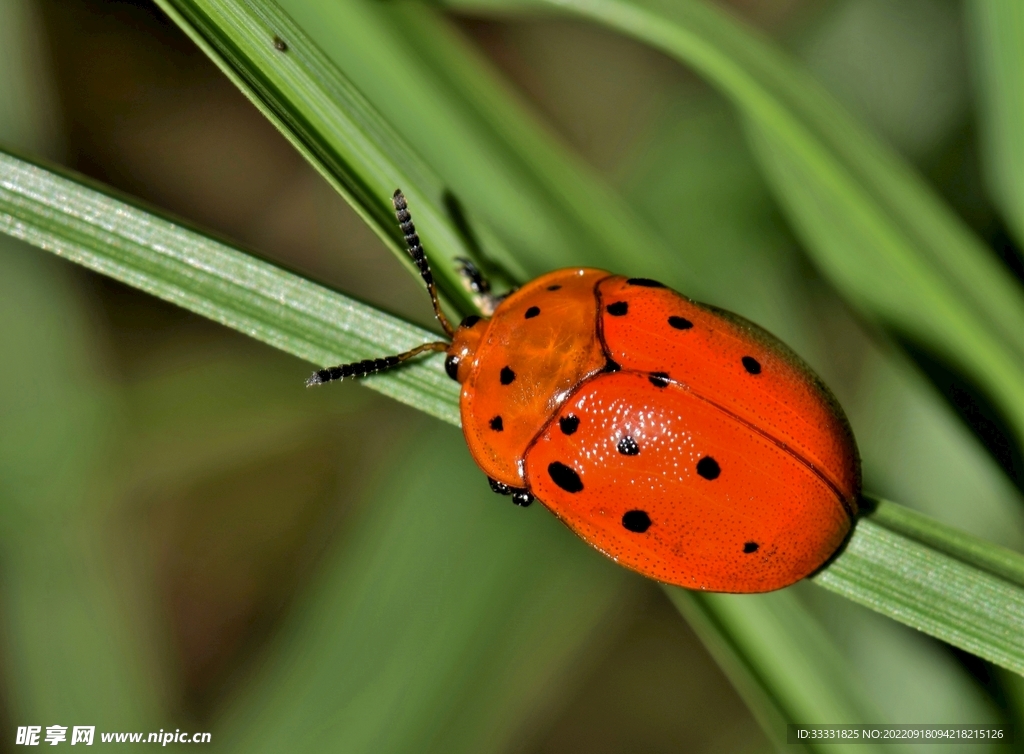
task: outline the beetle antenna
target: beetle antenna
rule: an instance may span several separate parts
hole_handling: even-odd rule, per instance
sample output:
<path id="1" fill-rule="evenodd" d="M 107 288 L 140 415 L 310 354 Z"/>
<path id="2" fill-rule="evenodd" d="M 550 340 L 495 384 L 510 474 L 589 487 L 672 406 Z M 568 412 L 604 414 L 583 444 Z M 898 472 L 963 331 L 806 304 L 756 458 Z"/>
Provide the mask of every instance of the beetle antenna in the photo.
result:
<path id="1" fill-rule="evenodd" d="M 436 287 L 428 261 L 408 209 L 407 202 L 400 189 L 396 189 L 392 198 L 395 214 L 405 238 L 408 253 L 415 263 L 426 286 L 431 299 L 435 316 L 444 331 L 449 338 L 454 337 L 454 330 L 440 306 Z"/>
<path id="2" fill-rule="evenodd" d="M 306 382 L 307 388 L 328 382 L 354 378 L 362 378 L 394 367 L 425 352 L 447 351 L 451 344 L 439 341 L 426 343 L 403 353 L 325 368 L 314 372 Z M 396 189 L 392 198 L 396 217 L 404 236 L 408 253 L 415 263 L 428 290 L 436 318 L 449 339 L 453 338 L 454 330 L 440 306 L 436 287 L 428 261 L 408 209 L 407 202 L 400 189 Z"/>
<path id="3" fill-rule="evenodd" d="M 447 351 L 449 344 L 444 342 L 430 342 L 399 354 L 326 368 L 314 372 L 305 383 L 308 388 L 328 382 L 352 378 L 362 378 L 394 367 L 422 353 L 427 352 Z"/>

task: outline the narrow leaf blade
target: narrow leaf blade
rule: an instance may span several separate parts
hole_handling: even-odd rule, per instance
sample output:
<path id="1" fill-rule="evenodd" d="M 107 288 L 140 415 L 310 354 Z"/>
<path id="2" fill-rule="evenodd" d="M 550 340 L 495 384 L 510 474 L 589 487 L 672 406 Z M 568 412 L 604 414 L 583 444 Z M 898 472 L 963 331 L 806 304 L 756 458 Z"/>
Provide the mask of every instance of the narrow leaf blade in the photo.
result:
<path id="1" fill-rule="evenodd" d="M 476 309 L 458 274 L 456 257 L 472 257 L 472 251 L 444 205 L 447 187 L 294 21 L 276 3 L 262 0 L 240 3 L 229 0 L 158 0 L 158 5 L 177 23 L 324 177 L 338 190 L 394 253 L 412 270 L 389 200 L 396 187 L 403 190 L 415 215 L 418 231 L 432 254 L 431 260 L 440 289 L 462 314 Z"/>
<path id="2" fill-rule="evenodd" d="M 664 587 L 668 596 L 693 627 L 779 750 L 842 751 L 846 745 L 836 741 L 823 748 L 814 744 L 788 745 L 786 738 L 786 725 L 794 722 L 881 721 L 885 718 L 871 703 L 866 692 L 859 688 L 831 640 L 791 590 L 759 595 L 734 595 L 691 592 L 674 587 Z M 869 743 L 858 745 L 853 751 L 885 751 L 885 746 Z"/>
<path id="3" fill-rule="evenodd" d="M 831 565 L 813 578 L 814 582 L 885 615 L 1016 672 L 1024 675 L 1024 575 L 1024 557 L 947 527 L 883 500 L 875 513 L 860 520 L 844 551 Z"/>
<path id="4" fill-rule="evenodd" d="M 9 234 L 209 318 L 320 366 L 348 362 L 406 350 L 437 336 L 279 268 L 118 197 L 111 191 L 100 190 L 0 151 L 0 230 Z M 457 385 L 444 375 L 437 355 L 364 380 L 365 385 L 449 422 L 458 425 Z"/>

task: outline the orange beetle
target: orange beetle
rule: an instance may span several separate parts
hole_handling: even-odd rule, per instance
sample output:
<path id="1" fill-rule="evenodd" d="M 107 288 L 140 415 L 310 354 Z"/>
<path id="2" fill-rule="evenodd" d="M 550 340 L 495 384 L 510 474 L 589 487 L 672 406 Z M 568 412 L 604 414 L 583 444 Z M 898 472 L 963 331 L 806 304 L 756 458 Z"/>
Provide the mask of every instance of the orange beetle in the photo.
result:
<path id="1" fill-rule="evenodd" d="M 460 407 L 464 434 L 473 458 L 489 478 L 493 489 L 525 507 L 536 497 L 587 543 L 621 564 L 658 581 L 695 589 L 739 593 L 771 591 L 791 584 L 820 568 L 837 550 L 853 526 L 860 490 L 860 467 L 856 445 L 844 413 L 823 382 L 778 339 L 741 317 L 685 298 L 654 280 L 622 277 L 592 268 L 563 269 L 544 275 L 496 303 L 491 319 L 470 316 L 454 330 L 439 308 L 433 279 L 402 194 L 392 199 L 411 254 L 427 284 L 439 322 L 453 341 L 426 344 L 406 353 L 317 371 L 306 384 L 366 375 L 392 367 L 424 351 L 447 351 L 446 372 L 462 384 Z M 479 275 L 470 271 L 478 291 L 487 290 Z"/>

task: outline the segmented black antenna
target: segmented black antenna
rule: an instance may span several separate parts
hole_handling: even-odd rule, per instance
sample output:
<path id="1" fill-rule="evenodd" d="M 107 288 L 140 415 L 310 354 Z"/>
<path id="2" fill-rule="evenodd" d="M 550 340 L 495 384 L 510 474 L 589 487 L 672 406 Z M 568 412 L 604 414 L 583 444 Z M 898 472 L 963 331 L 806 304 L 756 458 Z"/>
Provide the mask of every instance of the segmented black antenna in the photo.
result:
<path id="1" fill-rule="evenodd" d="M 451 344 L 445 342 L 429 342 L 403 353 L 326 368 L 313 373 L 306 382 L 307 388 L 328 382 L 352 378 L 362 378 L 394 367 L 425 352 L 446 351 Z M 428 262 L 411 218 L 404 195 L 397 189 L 392 198 L 396 216 L 405 237 L 408 252 L 415 263 L 428 290 L 437 320 L 449 338 L 453 337 L 454 331 L 440 307 L 435 284 Z"/>
<path id="2" fill-rule="evenodd" d="M 395 214 L 405 238 L 408 253 L 415 263 L 428 290 L 436 317 L 442 328 L 449 338 L 454 337 L 454 330 L 440 307 L 436 287 L 429 264 L 407 207 L 406 199 L 400 189 L 396 189 L 392 198 Z"/>
<path id="3" fill-rule="evenodd" d="M 326 368 L 313 373 L 305 383 L 308 388 L 331 381 L 342 380 L 348 378 L 360 378 L 392 368 L 422 353 L 430 351 L 446 351 L 450 344 L 443 342 L 433 342 L 424 344 L 404 353 Z"/>

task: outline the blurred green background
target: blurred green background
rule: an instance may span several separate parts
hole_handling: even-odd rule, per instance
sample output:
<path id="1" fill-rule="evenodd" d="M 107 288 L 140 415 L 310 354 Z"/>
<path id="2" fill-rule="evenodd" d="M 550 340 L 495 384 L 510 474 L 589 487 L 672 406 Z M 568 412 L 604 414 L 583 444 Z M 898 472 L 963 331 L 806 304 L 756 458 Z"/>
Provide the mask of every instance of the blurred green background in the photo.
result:
<path id="1" fill-rule="evenodd" d="M 245 751 L 756 752 L 772 747 L 725 677 L 659 588 L 604 562 L 538 506 L 522 511 L 490 493 L 454 429 L 349 383 L 311 392 L 301 386 L 311 367 L 171 306 L 2 237 L 0 244 L 0 701 L 4 748 L 13 748 L 14 725 L 94 724 L 105 730 L 212 730 L 216 749 Z M 1024 549 L 1024 463 L 1014 436 L 981 392 L 936 359 L 861 324 L 808 262 L 761 179 L 735 114 L 714 90 L 662 54 L 579 21 L 454 18 L 462 33 L 498 66 L 556 135 L 599 171 L 673 245 L 693 297 L 739 312 L 783 337 L 822 374 L 848 412 L 864 456 L 865 488 L 1017 551 Z M 29 154 L 50 158 L 216 231 L 294 270 L 429 327 L 429 299 L 367 227 L 182 33 L 149 3 L 106 0 L 0 0 L 0 140 Z M 950 0 L 736 0 L 727 6 L 797 56 L 850 110 L 911 162 L 1019 278 L 1023 259 L 985 189 L 965 8 Z M 1018 678 L 821 590 L 802 584 L 790 591 L 815 614 L 880 719 L 906 723 L 1022 721 L 1024 695 Z"/>

